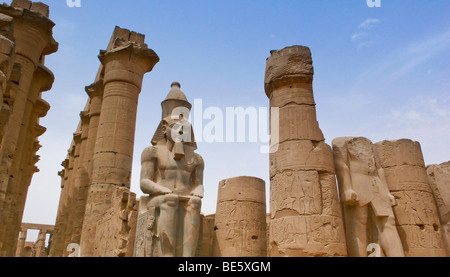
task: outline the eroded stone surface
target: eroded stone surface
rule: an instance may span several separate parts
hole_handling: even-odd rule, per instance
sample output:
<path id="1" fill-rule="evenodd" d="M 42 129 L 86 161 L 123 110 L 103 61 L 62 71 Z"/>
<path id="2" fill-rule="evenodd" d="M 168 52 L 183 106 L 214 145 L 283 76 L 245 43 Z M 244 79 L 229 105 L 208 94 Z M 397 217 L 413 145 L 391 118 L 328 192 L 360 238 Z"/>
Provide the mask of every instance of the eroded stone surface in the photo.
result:
<path id="1" fill-rule="evenodd" d="M 39 156 L 35 153 L 41 148 L 37 139 L 47 130 L 39 124 L 39 118 L 44 117 L 51 106 L 41 98 L 43 92 L 50 89 L 54 80 L 53 75 L 44 65 L 45 56 L 57 51 L 58 46 L 52 35 L 53 22 L 48 18 L 48 6 L 42 3 L 14 0 L 11 5 L 4 4 L 0 6 L 0 98 L 2 102 L 0 109 L 0 209 L 2 213 L 0 217 L 0 256 L 14 256 L 20 229 L 23 212 L 27 193 L 32 177 L 38 170 L 35 165 L 39 160 Z M 41 246 L 37 251 L 37 256 L 41 255 Z"/>
<path id="2" fill-rule="evenodd" d="M 333 140 L 333 150 L 337 176 L 341 198 L 344 208 L 344 215 L 348 250 L 349 256 L 356 257 L 367 257 L 369 254 L 367 249 L 372 244 L 378 244 L 385 255 L 389 257 L 404 257 L 404 251 L 396 225 L 395 217 L 392 207 L 396 205 L 394 196 L 390 192 L 382 169 L 377 162 L 372 142 L 366 138 L 360 137 L 345 137 Z M 376 231 L 376 236 L 370 233 Z"/>
<path id="3" fill-rule="evenodd" d="M 434 197 L 436 201 L 438 207 L 440 219 L 441 224 L 444 235 L 444 241 L 446 245 L 448 255 L 450 256 L 450 162 L 449 162 L 438 165 L 431 165 L 427 167 L 427 172 Z"/>
<path id="4" fill-rule="evenodd" d="M 331 147 L 324 142 L 324 137 L 317 122 L 312 85 L 314 71 L 309 48 L 301 46 L 293 46 L 277 51 L 273 51 L 267 61 L 265 81 L 265 91 L 270 100 L 271 108 L 280 108 L 279 131 L 280 142 L 278 146 L 278 151 L 270 155 L 271 196 L 270 195 L 271 212 L 268 254 L 273 257 L 280 256 L 347 256 L 342 215 L 338 200 L 336 182 L 334 177 L 335 169 Z"/>
<path id="5" fill-rule="evenodd" d="M 214 227 L 216 239 L 213 254 L 216 257 L 267 257 L 266 205 L 265 182 L 261 179 L 250 177 L 238 177 L 221 181 L 219 187 L 218 200 Z"/>
<path id="6" fill-rule="evenodd" d="M 389 188 L 397 201 L 398 205 L 394 207 L 394 212 L 397 219 L 397 225 L 405 253 L 406 257 L 441 257 L 447 255 L 443 241 L 443 230 L 439 220 L 438 209 L 431 188 L 429 181 L 425 177 L 427 174 L 420 143 L 410 140 L 404 139 L 393 141 L 384 141 L 375 144 L 376 154 L 381 166 L 385 169 L 386 178 Z"/>

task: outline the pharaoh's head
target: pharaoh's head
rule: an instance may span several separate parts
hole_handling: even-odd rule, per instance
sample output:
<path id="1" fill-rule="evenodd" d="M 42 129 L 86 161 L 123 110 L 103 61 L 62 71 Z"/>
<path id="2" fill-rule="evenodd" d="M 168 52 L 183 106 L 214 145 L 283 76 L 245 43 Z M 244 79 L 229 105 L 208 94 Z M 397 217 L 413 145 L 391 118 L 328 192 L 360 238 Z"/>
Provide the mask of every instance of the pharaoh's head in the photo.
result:
<path id="1" fill-rule="evenodd" d="M 186 96 L 181 90 L 181 86 L 177 81 L 171 84 L 171 90 L 166 98 L 162 103 L 162 119 L 152 139 L 152 144 L 156 145 L 162 142 L 166 143 L 170 142 L 175 151 L 175 158 L 180 159 L 184 157 L 186 151 L 191 152 L 197 149 L 192 126 L 189 121 L 189 117 L 192 106 L 188 101 Z"/>

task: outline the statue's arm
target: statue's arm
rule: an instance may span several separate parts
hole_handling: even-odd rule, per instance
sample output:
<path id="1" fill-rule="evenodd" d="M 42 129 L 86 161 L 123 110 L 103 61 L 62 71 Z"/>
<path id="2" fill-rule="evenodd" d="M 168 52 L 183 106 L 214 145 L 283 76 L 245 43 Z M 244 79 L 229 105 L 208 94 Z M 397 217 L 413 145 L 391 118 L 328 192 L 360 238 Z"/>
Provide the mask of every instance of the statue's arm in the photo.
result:
<path id="1" fill-rule="evenodd" d="M 149 147 L 143 151 L 141 159 L 141 171 L 140 184 L 142 192 L 146 194 L 155 195 L 166 194 L 173 193 L 167 188 L 163 187 L 156 183 L 156 175 L 155 175 L 157 167 L 157 147 Z"/>
<path id="2" fill-rule="evenodd" d="M 204 197 L 203 175 L 204 173 L 204 161 L 202 157 L 200 155 L 196 154 L 197 165 L 193 173 L 193 180 L 192 178 L 193 184 L 193 190 L 191 194 L 191 196 L 202 198 Z"/>
<path id="3" fill-rule="evenodd" d="M 383 189 L 384 189 L 386 194 L 388 195 L 392 206 L 396 206 L 397 204 L 397 202 L 395 198 L 391 193 L 389 189 L 384 169 L 380 166 L 379 167 L 379 163 L 377 163 L 377 166 L 378 174 L 383 184 Z"/>
<path id="4" fill-rule="evenodd" d="M 348 165 L 348 155 L 346 149 L 339 148 L 341 149 L 335 149 L 334 154 L 335 163 L 337 179 L 338 179 L 338 184 L 340 189 L 342 202 L 345 204 L 354 204 L 359 201 L 357 193 L 354 191 L 351 178 L 350 169 Z"/>

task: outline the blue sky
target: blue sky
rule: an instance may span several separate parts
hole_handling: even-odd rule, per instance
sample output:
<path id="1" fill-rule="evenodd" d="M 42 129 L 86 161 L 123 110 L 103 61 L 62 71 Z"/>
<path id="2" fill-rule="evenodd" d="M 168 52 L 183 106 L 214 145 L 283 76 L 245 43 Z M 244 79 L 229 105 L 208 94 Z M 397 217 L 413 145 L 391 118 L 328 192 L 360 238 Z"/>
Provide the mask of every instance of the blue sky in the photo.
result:
<path id="1" fill-rule="evenodd" d="M 442 0 L 381 0 L 382 8 L 369 8 L 364 0 L 278 0 L 241 1 L 229 0 L 180 1 L 162 0 L 81 0 L 81 8 L 69 8 L 64 0 L 43 0 L 50 8 L 50 17 L 55 23 L 54 36 L 60 44 L 59 52 L 46 58 L 46 64 L 54 73 L 56 78 L 53 89 L 42 96 L 53 106 L 41 124 L 49 129 L 40 139 L 43 146 L 39 153 L 41 160 L 38 165 L 42 172 L 35 175 L 29 191 L 23 222 L 54 224 L 60 195 L 60 179 L 57 174 L 65 157 L 87 97 L 83 88 L 93 82 L 99 65 L 97 57 L 99 50 L 106 48 L 115 25 L 145 34 L 147 44 L 162 58 L 153 71 L 145 76 L 143 89 L 140 95 L 132 180 L 132 191 L 141 196 L 139 187 L 140 153 L 148 146 L 161 117 L 160 104 L 167 94 L 173 81 L 179 81 L 189 100 L 202 99 L 204 107 L 214 106 L 224 110 L 228 107 L 267 107 L 269 103 L 264 91 L 264 76 L 266 61 L 271 51 L 298 44 L 311 47 L 315 69 L 314 89 L 319 123 L 328 143 L 340 136 L 365 136 L 375 142 L 387 139 L 409 138 L 421 142 L 427 164 L 440 163 L 450 160 L 450 17 L 450 2 Z M 243 175 L 260 177 L 265 180 L 269 192 L 269 157 L 259 153 L 259 143 L 199 143 L 198 151 L 205 159 L 205 197 L 202 210 L 206 214 L 214 214 L 219 180 Z"/>

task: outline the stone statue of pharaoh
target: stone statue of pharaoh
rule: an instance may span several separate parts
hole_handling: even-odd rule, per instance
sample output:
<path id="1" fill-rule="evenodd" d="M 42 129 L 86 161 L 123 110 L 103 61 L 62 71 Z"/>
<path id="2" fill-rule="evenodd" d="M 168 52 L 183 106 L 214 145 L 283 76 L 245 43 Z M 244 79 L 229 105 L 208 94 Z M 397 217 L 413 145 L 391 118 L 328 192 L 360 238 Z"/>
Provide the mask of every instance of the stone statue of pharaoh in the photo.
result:
<path id="1" fill-rule="evenodd" d="M 404 251 L 402 245 L 396 226 L 395 217 L 392 207 L 396 205 L 396 201 L 394 196 L 390 192 L 387 185 L 383 170 L 377 163 L 372 142 L 365 138 L 360 137 L 358 138 L 338 138 L 333 141 L 333 148 L 338 182 L 342 202 L 344 206 L 344 216 L 346 231 L 346 236 L 349 256 L 354 257 L 368 257 L 367 248 L 370 243 L 375 243 L 368 241 L 368 236 L 369 230 L 376 230 L 378 238 L 378 242 L 385 255 L 389 257 L 404 257 Z M 375 226 L 370 226 L 368 222 L 372 222 Z"/>
<path id="2" fill-rule="evenodd" d="M 150 196 L 144 199 L 151 221 L 148 226 L 151 234 L 146 237 L 145 256 L 176 257 L 191 257 L 195 256 L 200 230 L 200 220 L 201 200 L 204 196 L 203 179 L 204 162 L 201 156 L 193 152 L 197 149 L 194 137 L 192 127 L 188 121 L 191 105 L 182 91 L 179 83 L 173 83 L 172 88 L 162 106 L 163 113 L 162 120 L 152 140 L 152 146 L 147 148 L 143 151 L 142 158 L 141 178 L 140 182 L 142 191 Z"/>

